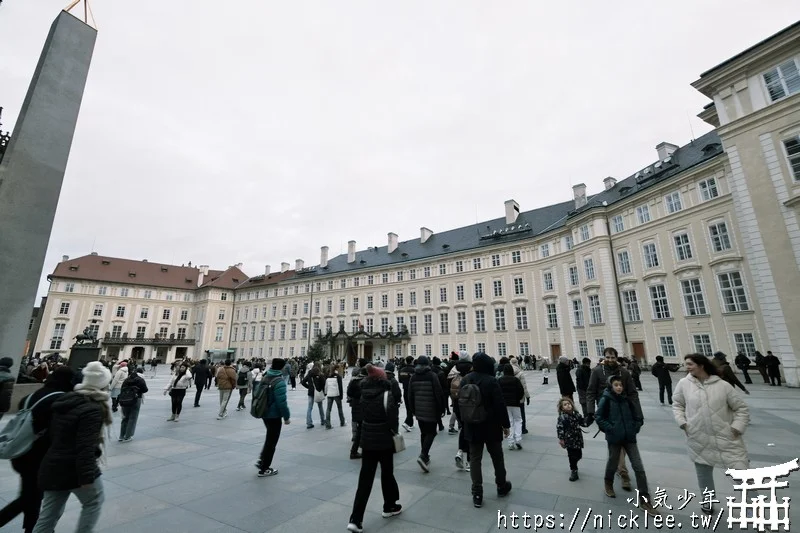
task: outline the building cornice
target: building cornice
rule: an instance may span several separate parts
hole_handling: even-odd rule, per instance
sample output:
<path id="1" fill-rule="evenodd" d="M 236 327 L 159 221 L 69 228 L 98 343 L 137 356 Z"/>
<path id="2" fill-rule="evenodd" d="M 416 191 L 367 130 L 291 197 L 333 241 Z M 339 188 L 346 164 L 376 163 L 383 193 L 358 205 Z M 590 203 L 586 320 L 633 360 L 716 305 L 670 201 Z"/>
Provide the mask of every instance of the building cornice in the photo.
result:
<path id="1" fill-rule="evenodd" d="M 728 123 L 718 129 L 718 132 L 724 144 L 726 139 L 740 134 L 769 122 L 775 121 L 786 116 L 800 111 L 800 93 L 796 93 L 755 112 L 746 115 Z"/>

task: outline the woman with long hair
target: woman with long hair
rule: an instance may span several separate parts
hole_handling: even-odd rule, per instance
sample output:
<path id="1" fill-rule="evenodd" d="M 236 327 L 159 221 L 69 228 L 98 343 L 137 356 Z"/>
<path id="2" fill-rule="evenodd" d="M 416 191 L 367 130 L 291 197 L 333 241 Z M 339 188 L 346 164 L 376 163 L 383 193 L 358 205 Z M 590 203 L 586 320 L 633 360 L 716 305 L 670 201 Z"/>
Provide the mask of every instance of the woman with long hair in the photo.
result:
<path id="1" fill-rule="evenodd" d="M 38 476 L 39 488 L 44 494 L 41 512 L 33 533 L 52 533 L 64 510 L 70 494 L 75 494 L 83 506 L 75 530 L 84 533 L 92 533 L 98 521 L 104 497 L 98 458 L 104 463 L 105 453 L 105 443 L 104 434 L 112 423 L 112 417 L 108 387 L 113 376 L 99 361 L 91 361 L 83 369 L 81 383 L 75 386 L 74 391 L 65 394 L 51 404 L 53 414 L 50 430 L 51 444 L 42 461 Z"/>
<path id="2" fill-rule="evenodd" d="M 714 467 L 744 469 L 749 467 L 748 453 L 742 436 L 749 422 L 749 412 L 746 404 L 730 384 L 719 377 L 717 368 L 705 355 L 691 354 L 684 357 L 687 376 L 680 380 L 673 395 L 673 414 L 678 425 L 686 433 L 689 456 L 694 464 L 699 485 L 702 490 L 716 490 L 713 475 Z M 701 504 L 702 511 L 711 514 L 714 510 L 710 504 Z"/>
<path id="3" fill-rule="evenodd" d="M 178 422 L 186 392 L 191 382 L 192 376 L 186 363 L 182 363 L 178 368 L 174 377 L 171 377 L 164 391 L 164 395 L 170 394 L 171 400 L 171 415 L 166 421 L 171 421 Z"/>

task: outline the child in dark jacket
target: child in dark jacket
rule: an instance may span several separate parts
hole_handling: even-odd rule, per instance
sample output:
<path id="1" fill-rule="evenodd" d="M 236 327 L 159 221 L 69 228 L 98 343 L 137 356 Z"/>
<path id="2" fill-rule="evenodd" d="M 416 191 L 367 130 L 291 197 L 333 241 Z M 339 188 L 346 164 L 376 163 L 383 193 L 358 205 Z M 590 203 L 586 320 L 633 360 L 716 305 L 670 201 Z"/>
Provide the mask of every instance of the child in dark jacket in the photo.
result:
<path id="1" fill-rule="evenodd" d="M 632 402 L 625 393 L 622 377 L 618 375 L 609 376 L 609 384 L 598 404 L 595 416 L 598 426 L 605 434 L 609 452 L 605 475 L 605 494 L 609 497 L 615 497 L 613 486 L 614 476 L 618 467 L 621 450 L 624 449 L 629 457 L 636 477 L 638 491 L 641 498 L 640 504 L 643 510 L 655 515 L 660 514 L 653 508 L 649 493 L 645 471 L 636 441 L 636 435 L 643 424 L 643 420 L 637 416 Z"/>
<path id="2" fill-rule="evenodd" d="M 557 436 L 561 447 L 567 450 L 568 457 L 571 474 L 569 478 L 570 481 L 575 481 L 579 479 L 578 472 L 578 462 L 582 457 L 582 450 L 584 446 L 583 434 L 581 427 L 586 427 L 586 422 L 584 418 L 581 414 L 576 412 L 574 404 L 572 400 L 568 398 L 562 398 L 558 401 L 557 408 L 558 413 L 557 430 Z"/>

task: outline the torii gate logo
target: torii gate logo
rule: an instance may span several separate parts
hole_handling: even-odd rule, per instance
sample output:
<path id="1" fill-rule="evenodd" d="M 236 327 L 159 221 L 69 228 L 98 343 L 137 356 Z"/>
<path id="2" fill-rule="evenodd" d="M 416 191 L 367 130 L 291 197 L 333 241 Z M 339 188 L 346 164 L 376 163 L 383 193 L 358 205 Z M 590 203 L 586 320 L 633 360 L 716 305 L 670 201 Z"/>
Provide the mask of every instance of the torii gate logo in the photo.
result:
<path id="1" fill-rule="evenodd" d="M 774 466 L 742 470 L 728 469 L 724 473 L 740 483 L 734 485 L 734 489 L 741 491 L 741 500 L 737 502 L 734 497 L 727 497 L 728 517 L 728 529 L 732 528 L 734 524 L 738 524 L 740 529 L 747 529 L 748 525 L 755 526 L 758 531 L 765 531 L 768 526 L 770 531 L 777 531 L 782 524 L 784 531 L 789 531 L 790 526 L 789 513 L 790 497 L 783 497 L 780 504 L 776 496 L 776 489 L 789 486 L 788 481 L 777 481 L 778 478 L 787 477 L 791 472 L 800 469 L 797 458 L 792 461 Z M 770 497 L 768 501 L 764 494 L 748 498 L 748 490 L 756 491 L 770 489 Z M 735 515 L 734 510 L 739 510 Z"/>

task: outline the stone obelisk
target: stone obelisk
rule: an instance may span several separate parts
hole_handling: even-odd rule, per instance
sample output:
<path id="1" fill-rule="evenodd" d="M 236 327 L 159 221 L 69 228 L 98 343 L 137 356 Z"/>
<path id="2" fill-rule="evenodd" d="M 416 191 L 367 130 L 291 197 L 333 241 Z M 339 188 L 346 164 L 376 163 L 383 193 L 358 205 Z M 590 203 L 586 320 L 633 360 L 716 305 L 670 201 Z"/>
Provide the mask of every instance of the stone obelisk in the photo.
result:
<path id="1" fill-rule="evenodd" d="M 63 10 L 52 23 L 0 168 L 0 356 L 11 356 L 15 362 L 15 372 L 23 354 L 28 325 L 40 282 L 46 253 L 97 35 L 97 30 Z"/>

